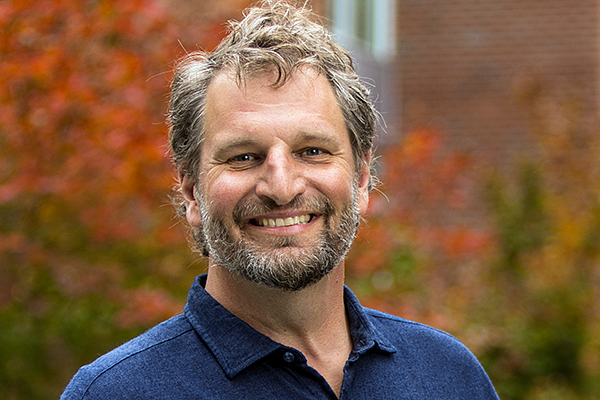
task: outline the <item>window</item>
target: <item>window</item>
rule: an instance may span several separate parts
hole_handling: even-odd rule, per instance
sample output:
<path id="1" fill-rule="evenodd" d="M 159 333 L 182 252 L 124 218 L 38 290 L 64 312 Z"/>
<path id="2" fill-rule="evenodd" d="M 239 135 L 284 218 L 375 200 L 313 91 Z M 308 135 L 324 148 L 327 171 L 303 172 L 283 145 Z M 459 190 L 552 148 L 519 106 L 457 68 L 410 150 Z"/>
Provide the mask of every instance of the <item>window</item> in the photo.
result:
<path id="1" fill-rule="evenodd" d="M 395 51 L 395 6 L 396 0 L 331 0 L 331 6 L 330 13 L 332 21 L 332 30 L 340 44 L 351 49 L 360 49 L 371 54 L 381 61 L 392 56 Z"/>

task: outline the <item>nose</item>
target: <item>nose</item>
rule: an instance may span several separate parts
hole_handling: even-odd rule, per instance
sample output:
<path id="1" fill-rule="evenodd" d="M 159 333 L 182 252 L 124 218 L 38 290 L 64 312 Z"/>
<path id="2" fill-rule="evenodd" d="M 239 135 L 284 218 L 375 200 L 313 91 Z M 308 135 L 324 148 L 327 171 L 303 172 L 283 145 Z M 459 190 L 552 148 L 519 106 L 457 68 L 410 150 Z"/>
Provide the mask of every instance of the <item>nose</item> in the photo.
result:
<path id="1" fill-rule="evenodd" d="M 256 194 L 260 197 L 266 197 L 272 200 L 278 205 L 284 205 L 289 203 L 297 196 L 305 191 L 306 187 L 306 183 L 301 173 L 302 167 L 290 152 L 283 149 L 271 149 L 266 158 L 262 166 L 263 170 L 259 181 L 256 186 Z"/>

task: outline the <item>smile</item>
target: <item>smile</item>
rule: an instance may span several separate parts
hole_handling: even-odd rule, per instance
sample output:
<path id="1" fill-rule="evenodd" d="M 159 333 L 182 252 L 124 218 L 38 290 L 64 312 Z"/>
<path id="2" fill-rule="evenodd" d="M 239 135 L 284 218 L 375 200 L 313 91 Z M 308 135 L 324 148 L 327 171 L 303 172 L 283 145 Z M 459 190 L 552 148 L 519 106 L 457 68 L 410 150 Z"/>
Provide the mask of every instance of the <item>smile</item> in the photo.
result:
<path id="1" fill-rule="evenodd" d="M 268 218 L 256 219 L 256 225 L 266 227 L 284 227 L 302 224 L 305 224 L 311 221 L 311 216 L 308 214 L 302 215 L 293 217 L 283 218 L 278 218 L 272 219 Z"/>

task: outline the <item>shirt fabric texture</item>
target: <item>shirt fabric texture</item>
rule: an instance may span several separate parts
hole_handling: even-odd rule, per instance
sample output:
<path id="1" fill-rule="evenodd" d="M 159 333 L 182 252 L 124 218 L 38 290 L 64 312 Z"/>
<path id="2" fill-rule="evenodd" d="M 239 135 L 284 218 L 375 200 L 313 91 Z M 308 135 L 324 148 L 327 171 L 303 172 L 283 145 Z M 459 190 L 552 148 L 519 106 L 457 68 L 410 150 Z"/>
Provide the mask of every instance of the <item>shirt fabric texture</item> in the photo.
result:
<path id="1" fill-rule="evenodd" d="M 80 369 L 62 394 L 61 400 L 98 399 L 167 399 L 171 400 L 184 399 L 338 399 L 321 374 L 309 366 L 301 352 L 280 344 L 261 334 L 225 309 L 204 290 L 207 275 L 200 275 L 195 281 L 190 290 L 184 313 L 169 319 Z M 356 400 L 449 399 L 498 399 L 495 390 L 483 369 L 471 352 L 455 338 L 434 328 L 362 307 L 351 291 L 345 287 L 345 304 L 350 323 L 353 347 L 345 366 L 340 399 Z"/>

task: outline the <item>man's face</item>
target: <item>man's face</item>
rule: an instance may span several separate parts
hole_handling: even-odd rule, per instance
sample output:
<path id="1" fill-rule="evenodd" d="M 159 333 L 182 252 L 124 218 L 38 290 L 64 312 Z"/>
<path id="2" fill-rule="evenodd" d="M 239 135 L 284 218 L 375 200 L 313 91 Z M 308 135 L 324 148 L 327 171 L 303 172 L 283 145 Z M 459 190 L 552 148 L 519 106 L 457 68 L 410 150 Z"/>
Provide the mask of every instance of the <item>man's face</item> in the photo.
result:
<path id="1" fill-rule="evenodd" d="M 210 262 L 224 267 L 254 282 L 288 290 L 298 290 L 319 280 L 341 263 L 355 235 L 360 214 L 366 210 L 368 201 L 368 166 L 356 174 L 349 136 L 333 91 L 326 78 L 309 70 L 296 73 L 284 86 L 275 89 L 271 86 L 273 75 L 267 74 L 250 79 L 240 88 L 229 74 L 223 73 L 215 77 L 208 90 L 204 135 L 197 183 L 184 182 L 183 192 L 187 200 L 187 218 L 191 225 L 202 229 L 208 246 Z"/>

